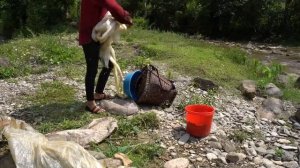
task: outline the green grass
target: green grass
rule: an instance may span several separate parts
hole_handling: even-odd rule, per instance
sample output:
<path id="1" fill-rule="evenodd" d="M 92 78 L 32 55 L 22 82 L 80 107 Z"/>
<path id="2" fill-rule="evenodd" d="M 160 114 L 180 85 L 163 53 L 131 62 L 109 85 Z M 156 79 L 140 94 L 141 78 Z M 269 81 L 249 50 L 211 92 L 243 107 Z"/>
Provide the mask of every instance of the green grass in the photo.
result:
<path id="1" fill-rule="evenodd" d="M 287 100 L 291 100 L 291 101 L 296 103 L 300 103 L 300 89 L 294 88 L 287 88 L 283 89 L 283 98 Z"/>
<path id="2" fill-rule="evenodd" d="M 124 36 L 126 40 L 132 43 L 138 43 L 143 51 L 140 55 L 159 61 L 166 63 L 175 71 L 194 76 L 200 76 L 205 77 L 226 85 L 229 84 L 237 84 L 240 80 L 251 77 L 248 66 L 243 65 L 246 54 L 240 50 L 235 48 L 224 48 L 209 44 L 198 40 L 190 39 L 174 33 L 143 30 L 139 29 L 132 29 Z"/>
<path id="3" fill-rule="evenodd" d="M 14 77 L 31 74 L 39 73 L 43 73 L 48 71 L 49 67 L 56 65 L 60 65 L 64 64 L 82 62 L 83 58 L 82 54 L 82 50 L 78 47 L 71 44 L 70 40 L 75 40 L 67 35 L 62 34 L 58 35 L 42 35 L 31 38 L 20 38 L 12 40 L 6 43 L 0 45 L 0 56 L 8 60 L 8 66 L 0 66 L 0 79 Z"/>
<path id="4" fill-rule="evenodd" d="M 90 122 L 94 118 L 101 116 L 85 112 L 83 103 L 76 101 L 75 94 L 75 90 L 70 86 L 64 84 L 60 82 L 55 81 L 51 82 L 42 83 L 40 87 L 36 93 L 26 98 L 27 100 L 32 102 L 32 105 L 21 111 L 29 112 L 24 117 L 26 121 L 30 123 L 35 124 L 35 128 L 41 132 L 44 133 L 61 130 L 78 128 L 83 126 Z"/>

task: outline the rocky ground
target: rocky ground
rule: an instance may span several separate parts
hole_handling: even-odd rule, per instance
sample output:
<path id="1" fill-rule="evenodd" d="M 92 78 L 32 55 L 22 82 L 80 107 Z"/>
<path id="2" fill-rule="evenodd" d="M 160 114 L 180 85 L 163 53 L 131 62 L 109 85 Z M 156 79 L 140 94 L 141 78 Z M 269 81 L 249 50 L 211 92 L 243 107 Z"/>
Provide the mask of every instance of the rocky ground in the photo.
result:
<path id="1" fill-rule="evenodd" d="M 276 112 L 275 118 L 271 120 L 258 117 L 260 109 L 264 108 L 264 103 L 267 98 L 256 97 L 252 100 L 247 100 L 241 95 L 240 91 L 229 91 L 223 88 L 219 87 L 217 93 L 213 94 L 193 86 L 192 78 L 180 76 L 175 79 L 175 84 L 178 91 L 178 94 L 172 106 L 164 109 L 155 107 L 140 110 L 141 113 L 150 110 L 155 112 L 160 119 L 160 128 L 153 131 L 160 135 L 160 146 L 166 149 L 166 154 L 160 158 L 166 161 L 164 167 L 169 168 L 182 167 L 251 167 L 272 168 L 277 167 L 298 168 L 300 164 L 300 124 L 291 116 L 295 114 L 298 109 L 290 102 L 283 101 L 280 110 Z M 55 69 L 51 72 L 40 75 L 33 75 L 7 80 L 0 80 L 0 113 L 7 115 L 11 115 L 19 118 L 23 114 L 15 112 L 29 105 L 28 102 L 24 102 L 20 97 L 31 94 L 36 91 L 41 82 L 57 80 L 72 86 L 78 90 L 77 96 L 80 101 L 84 101 L 84 85 L 82 81 L 80 82 L 62 77 L 56 77 Z M 186 103 L 190 102 L 197 97 L 201 97 L 203 101 L 208 99 L 215 105 L 215 111 L 211 134 L 207 137 L 203 138 L 196 138 L 188 134 L 185 130 L 186 125 L 183 107 Z M 111 84 L 107 88 L 107 92 L 113 92 L 114 88 Z M 111 78 L 109 83 L 114 81 Z"/>

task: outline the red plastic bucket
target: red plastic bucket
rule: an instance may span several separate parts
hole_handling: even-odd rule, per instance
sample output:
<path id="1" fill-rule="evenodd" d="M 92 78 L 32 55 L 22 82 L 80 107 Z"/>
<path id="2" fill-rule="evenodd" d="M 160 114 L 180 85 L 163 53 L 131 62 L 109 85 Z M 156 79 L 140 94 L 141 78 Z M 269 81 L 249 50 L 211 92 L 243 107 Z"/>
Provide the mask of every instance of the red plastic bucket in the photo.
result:
<path id="1" fill-rule="evenodd" d="M 213 118 L 214 112 L 215 111 L 213 107 L 211 106 L 206 105 L 202 104 L 196 104 L 192 105 L 189 105 L 185 107 L 186 116 L 186 120 L 187 124 L 186 131 L 193 136 L 198 137 L 205 137 L 209 135 L 210 134 L 211 126 Z"/>

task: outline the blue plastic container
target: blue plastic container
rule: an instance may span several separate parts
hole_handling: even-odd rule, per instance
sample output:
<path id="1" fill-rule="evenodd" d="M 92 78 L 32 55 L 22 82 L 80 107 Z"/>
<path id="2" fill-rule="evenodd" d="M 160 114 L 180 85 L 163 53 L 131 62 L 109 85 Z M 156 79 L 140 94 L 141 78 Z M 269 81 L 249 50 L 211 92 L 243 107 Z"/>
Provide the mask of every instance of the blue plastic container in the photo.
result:
<path id="1" fill-rule="evenodd" d="M 123 88 L 126 95 L 135 101 L 139 98 L 137 97 L 136 93 L 136 89 L 135 87 L 136 81 L 141 74 L 142 72 L 139 70 L 132 72 L 126 74 L 125 77 L 124 81 L 123 82 Z"/>

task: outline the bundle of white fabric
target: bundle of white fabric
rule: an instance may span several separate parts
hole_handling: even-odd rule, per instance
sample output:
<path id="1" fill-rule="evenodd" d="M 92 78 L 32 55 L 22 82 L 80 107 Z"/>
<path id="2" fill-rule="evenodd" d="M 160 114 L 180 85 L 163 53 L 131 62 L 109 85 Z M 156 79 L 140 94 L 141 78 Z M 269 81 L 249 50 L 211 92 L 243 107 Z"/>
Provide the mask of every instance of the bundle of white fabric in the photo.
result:
<path id="1" fill-rule="evenodd" d="M 126 25 L 120 23 L 114 19 L 110 12 L 107 12 L 103 19 L 95 26 L 92 32 L 92 40 L 97 41 L 101 44 L 99 56 L 102 61 L 104 66 L 108 68 L 109 66 L 109 61 L 111 61 L 114 66 L 114 74 L 116 86 L 117 94 L 122 97 L 124 96 L 122 85 L 123 78 L 123 74 L 121 70 L 119 65 L 117 63 L 115 52 L 112 46 L 112 43 L 115 42 L 119 41 L 120 35 L 120 31 L 128 29 Z"/>

